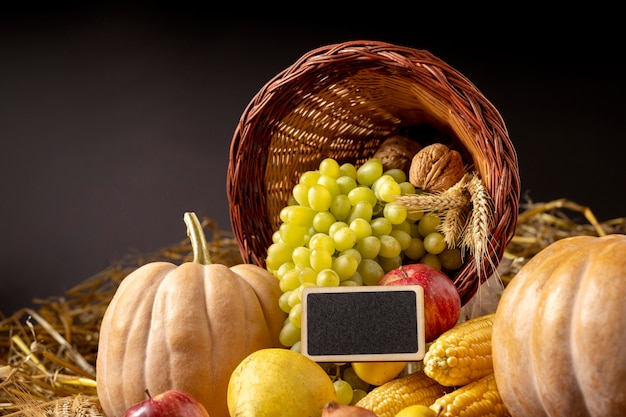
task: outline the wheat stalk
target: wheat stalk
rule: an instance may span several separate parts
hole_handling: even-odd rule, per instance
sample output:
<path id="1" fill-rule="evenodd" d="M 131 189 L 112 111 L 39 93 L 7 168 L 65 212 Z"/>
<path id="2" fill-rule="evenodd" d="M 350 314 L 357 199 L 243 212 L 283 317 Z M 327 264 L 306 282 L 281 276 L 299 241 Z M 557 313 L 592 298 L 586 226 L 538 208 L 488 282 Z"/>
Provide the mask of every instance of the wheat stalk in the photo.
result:
<path id="1" fill-rule="evenodd" d="M 423 193 L 399 196 L 396 201 L 405 207 L 409 213 L 420 212 L 437 212 L 441 219 L 439 230 L 443 235 L 448 247 L 461 249 L 463 256 L 466 251 L 473 256 L 479 278 L 483 272 L 482 263 L 489 253 L 489 240 L 493 219 L 493 208 L 492 201 L 478 174 L 469 171 L 453 186 L 446 190 L 439 193 Z"/>
<path id="2" fill-rule="evenodd" d="M 493 207 L 491 198 L 481 180 L 477 175 L 473 175 L 467 184 L 467 188 L 471 197 L 472 209 L 465 229 L 462 238 L 462 246 L 467 247 L 474 258 L 478 276 L 481 277 L 482 271 L 482 263 L 483 259 L 488 259 L 495 271 L 495 266 L 489 256 L 489 240 L 493 219 Z"/>

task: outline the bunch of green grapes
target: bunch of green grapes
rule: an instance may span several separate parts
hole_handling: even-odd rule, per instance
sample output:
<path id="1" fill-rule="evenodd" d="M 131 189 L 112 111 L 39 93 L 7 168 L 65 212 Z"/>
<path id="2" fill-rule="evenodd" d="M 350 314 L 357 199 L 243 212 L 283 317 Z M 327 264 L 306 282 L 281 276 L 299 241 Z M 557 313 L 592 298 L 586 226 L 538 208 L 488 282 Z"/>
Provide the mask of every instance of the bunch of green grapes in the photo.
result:
<path id="1" fill-rule="evenodd" d="M 320 162 L 318 169 L 303 173 L 293 188 L 290 200 L 280 213 L 281 225 L 273 234 L 273 241 L 267 251 L 266 268 L 278 278 L 282 294 L 279 307 L 289 315 L 279 336 L 282 345 L 295 349 L 299 347 L 302 307 L 301 302 L 303 289 L 309 287 L 324 287 L 376 285 L 385 273 L 406 263 L 427 263 L 437 268 L 453 271 L 462 265 L 460 250 L 447 247 L 444 237 L 438 230 L 440 219 L 436 212 L 409 213 L 404 206 L 394 202 L 398 196 L 415 193 L 416 189 L 407 179 L 406 173 L 398 169 L 383 170 L 382 162 L 376 158 L 371 158 L 358 167 L 350 163 L 339 164 L 335 159 L 327 158 Z"/>

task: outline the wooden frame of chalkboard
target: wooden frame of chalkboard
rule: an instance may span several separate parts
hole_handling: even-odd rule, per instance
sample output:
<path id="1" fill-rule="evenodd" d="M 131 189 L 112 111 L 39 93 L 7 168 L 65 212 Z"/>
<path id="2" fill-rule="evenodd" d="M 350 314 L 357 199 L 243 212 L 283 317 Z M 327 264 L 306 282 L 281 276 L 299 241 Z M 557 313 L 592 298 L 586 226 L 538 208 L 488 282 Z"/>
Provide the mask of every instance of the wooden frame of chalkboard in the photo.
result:
<path id="1" fill-rule="evenodd" d="M 423 288 L 418 285 L 399 286 L 309 287 L 302 291 L 301 353 L 318 362 L 393 361 L 418 361 L 423 359 L 425 353 Z"/>

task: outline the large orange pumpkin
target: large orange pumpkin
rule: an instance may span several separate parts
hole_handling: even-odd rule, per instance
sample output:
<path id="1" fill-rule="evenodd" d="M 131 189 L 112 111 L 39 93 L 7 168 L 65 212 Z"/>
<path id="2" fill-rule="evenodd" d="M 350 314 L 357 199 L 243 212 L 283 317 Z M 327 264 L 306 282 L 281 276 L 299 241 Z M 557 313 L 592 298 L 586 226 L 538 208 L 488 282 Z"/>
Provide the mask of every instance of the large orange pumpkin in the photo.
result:
<path id="1" fill-rule="evenodd" d="M 211 417 L 227 417 L 227 385 L 232 372 L 247 355 L 262 348 L 281 347 L 278 337 L 286 315 L 279 307 L 280 290 L 277 279 L 265 269 L 251 264 L 242 264 L 231 267 L 211 263 L 202 228 L 195 214 L 186 212 L 185 217 L 194 252 L 194 260 L 177 266 L 168 262 L 148 263 L 129 274 L 120 284 L 103 317 L 96 365 L 97 391 L 103 410 L 108 417 L 121 417 L 129 406 L 146 399 L 146 389 L 153 395 L 171 389 L 180 389 L 192 394 L 205 406 Z"/>
<path id="2" fill-rule="evenodd" d="M 521 269 L 504 290 L 495 315 L 492 337 L 492 353 L 494 371 L 499 392 L 512 417 L 578 417 L 626 417 L 626 235 L 614 234 L 601 237 L 578 236 L 561 239 L 551 244 L 536 255 Z"/>

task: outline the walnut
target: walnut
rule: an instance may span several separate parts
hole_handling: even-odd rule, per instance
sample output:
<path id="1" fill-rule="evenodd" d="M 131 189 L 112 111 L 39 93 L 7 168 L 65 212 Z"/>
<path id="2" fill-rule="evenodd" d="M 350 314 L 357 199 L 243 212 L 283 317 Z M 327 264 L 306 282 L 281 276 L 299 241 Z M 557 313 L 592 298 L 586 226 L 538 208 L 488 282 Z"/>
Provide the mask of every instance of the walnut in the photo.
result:
<path id="1" fill-rule="evenodd" d="M 407 137 L 398 135 L 396 136 L 391 136 L 383 141 L 376 152 L 373 156 L 381 160 L 384 170 L 395 169 L 400 169 L 407 173 L 408 173 L 413 156 L 422 148 L 421 144 Z"/>
<path id="2" fill-rule="evenodd" d="M 409 172 L 409 180 L 415 187 L 431 193 L 443 192 L 458 182 L 465 175 L 464 165 L 461 154 L 457 151 L 441 143 L 434 143 L 423 148 L 413 156 Z"/>

